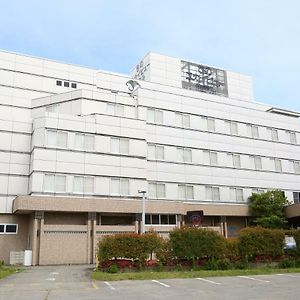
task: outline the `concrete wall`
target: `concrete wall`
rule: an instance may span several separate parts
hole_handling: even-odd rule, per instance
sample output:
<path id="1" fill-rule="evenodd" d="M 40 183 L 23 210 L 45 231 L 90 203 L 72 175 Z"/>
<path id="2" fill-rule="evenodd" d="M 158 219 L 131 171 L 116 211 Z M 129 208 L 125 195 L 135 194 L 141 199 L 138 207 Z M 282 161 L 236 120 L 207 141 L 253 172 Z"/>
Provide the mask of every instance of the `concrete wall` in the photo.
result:
<path id="1" fill-rule="evenodd" d="M 0 261 L 4 261 L 7 265 L 9 263 L 10 251 L 22 251 L 26 250 L 31 249 L 29 244 L 28 235 L 29 223 L 30 215 L 10 215 L 0 214 L 0 223 L 18 224 L 18 234 L 0 234 Z"/>

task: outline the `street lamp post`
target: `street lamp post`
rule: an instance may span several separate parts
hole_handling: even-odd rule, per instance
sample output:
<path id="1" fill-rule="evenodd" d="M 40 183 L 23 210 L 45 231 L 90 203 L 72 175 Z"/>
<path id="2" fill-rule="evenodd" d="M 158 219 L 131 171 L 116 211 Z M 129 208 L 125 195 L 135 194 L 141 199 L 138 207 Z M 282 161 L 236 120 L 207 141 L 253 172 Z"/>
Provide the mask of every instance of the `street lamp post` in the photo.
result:
<path id="1" fill-rule="evenodd" d="M 138 190 L 138 193 L 141 194 L 142 194 L 142 219 L 141 234 L 144 234 L 145 232 L 145 197 L 146 191 L 144 190 Z"/>

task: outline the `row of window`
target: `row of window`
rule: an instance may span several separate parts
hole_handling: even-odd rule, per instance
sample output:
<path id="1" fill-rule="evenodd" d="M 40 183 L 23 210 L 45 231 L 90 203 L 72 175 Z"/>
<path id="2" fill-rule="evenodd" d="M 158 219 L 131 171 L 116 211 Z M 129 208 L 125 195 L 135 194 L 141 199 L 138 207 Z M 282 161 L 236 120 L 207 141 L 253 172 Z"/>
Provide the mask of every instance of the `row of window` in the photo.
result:
<path id="1" fill-rule="evenodd" d="M 8 224 L 0 223 L 0 234 L 17 234 L 18 230 L 18 225 L 16 224 Z"/>
<path id="2" fill-rule="evenodd" d="M 47 130 L 47 145 L 51 147 L 68 148 L 68 133 L 60 130 Z M 95 136 L 91 135 L 91 134 L 75 133 L 74 149 L 93 151 L 95 148 Z M 124 138 L 110 137 L 110 149 L 111 153 L 125 154 L 129 154 L 129 139 Z M 152 159 L 165 160 L 164 146 L 153 144 L 148 144 L 148 158 Z M 176 161 L 190 163 L 193 161 L 192 153 L 192 149 L 183 147 L 177 147 L 177 157 Z M 212 166 L 219 166 L 218 158 L 219 152 L 213 151 L 203 150 L 204 162 Z M 226 166 L 237 168 L 247 167 L 242 165 L 240 154 L 227 153 L 227 158 L 228 156 Z M 263 168 L 263 165 L 262 161 L 266 159 L 259 156 L 247 155 L 249 162 L 250 168 L 257 170 L 265 170 L 268 168 Z M 269 158 L 270 164 L 268 164 L 272 171 L 282 172 L 282 159 L 274 158 Z M 294 173 L 300 174 L 300 161 L 290 161 Z"/>
<path id="3" fill-rule="evenodd" d="M 43 191 L 48 192 L 65 193 L 67 189 L 67 175 L 51 174 L 44 174 L 44 184 Z M 75 194 L 94 194 L 94 177 L 90 176 L 74 176 L 72 184 L 72 192 Z M 110 181 L 110 195 L 120 195 L 129 196 L 129 179 L 113 178 Z"/>
<path id="4" fill-rule="evenodd" d="M 176 225 L 176 215 L 174 214 L 146 214 L 145 217 L 145 224 L 148 225 Z"/>
<path id="5" fill-rule="evenodd" d="M 166 193 L 165 184 L 161 183 L 149 183 L 148 185 L 149 189 L 148 194 L 149 192 L 149 198 L 166 198 Z M 187 200 L 194 200 L 194 185 L 178 184 L 178 199 Z M 220 188 L 215 186 L 205 186 L 205 199 L 208 200 L 221 201 L 220 194 Z M 240 202 L 244 201 L 243 188 L 231 187 L 230 190 L 230 196 L 231 200 L 236 200 L 234 201 Z M 253 192 L 254 193 L 258 192 L 255 189 Z"/>
<path id="6" fill-rule="evenodd" d="M 267 158 L 258 156 L 248 155 L 242 155 L 248 157 L 249 162 L 247 165 L 252 169 L 259 170 L 268 169 L 263 167 L 263 160 L 269 159 L 270 164 L 268 164 L 272 171 L 282 172 L 282 159 L 276 158 Z M 148 146 L 148 158 L 152 159 L 163 160 L 165 159 L 164 146 L 160 145 L 150 144 Z M 177 160 L 175 161 L 190 163 L 193 161 L 192 153 L 192 149 L 181 147 L 177 147 Z M 235 168 L 239 168 L 246 167 L 242 163 L 240 154 L 227 153 L 227 163 L 224 165 Z M 212 166 L 216 166 L 220 165 L 218 160 L 219 152 L 213 151 L 203 150 L 204 162 Z M 300 175 L 300 161 L 290 161 L 293 172 Z"/>
<path id="7" fill-rule="evenodd" d="M 47 146 L 53 147 L 64 148 L 68 148 L 68 132 L 57 130 L 47 130 Z M 92 151 L 95 149 L 95 136 L 88 134 L 79 133 L 75 133 L 74 148 L 74 149 Z"/>
<path id="8" fill-rule="evenodd" d="M 77 87 L 77 83 L 75 83 L 71 82 L 71 83 L 68 81 L 56 80 L 56 85 L 59 86 L 70 87 L 76 89 Z"/>
<path id="9" fill-rule="evenodd" d="M 44 191 L 47 192 L 53 192 L 62 193 L 66 192 L 66 184 L 67 180 L 65 175 L 51 174 L 45 174 L 44 177 Z M 93 194 L 94 192 L 94 177 L 86 176 L 74 176 L 73 181 L 73 193 L 84 194 Z"/>
<path id="10" fill-rule="evenodd" d="M 164 123 L 163 111 L 159 109 L 148 108 L 147 113 L 147 121 L 151 123 L 162 124 Z M 184 128 L 191 128 L 191 124 L 190 115 L 182 113 L 175 113 L 175 122 L 176 126 Z M 242 133 L 239 127 L 243 124 L 233 121 L 225 121 L 224 119 L 225 130 L 227 134 L 239 136 Z M 201 128 L 209 132 L 216 132 L 215 118 L 205 117 L 201 117 L 202 125 L 201 123 Z M 258 139 L 260 138 L 260 131 L 264 127 L 255 125 L 250 124 L 246 125 L 247 129 L 247 137 Z M 278 129 L 267 127 L 268 140 L 279 142 Z M 293 144 L 297 144 L 297 137 L 295 132 L 286 130 L 285 132 L 286 138 L 285 142 Z"/>
<path id="11" fill-rule="evenodd" d="M 163 110 L 158 109 L 147 108 L 147 121 L 151 123 L 162 124 L 164 123 Z M 232 135 L 239 136 L 243 136 L 241 128 L 242 124 L 234 121 L 228 121 L 224 120 L 225 133 Z M 106 110 L 107 114 L 121 117 L 125 117 L 125 105 L 120 104 L 116 103 L 106 103 L 107 107 Z M 186 128 L 191 128 L 191 124 L 190 115 L 182 113 L 175 113 L 175 125 L 179 127 Z M 210 132 L 216 132 L 215 118 L 205 117 L 201 117 L 201 129 Z M 261 126 L 249 124 L 246 125 L 246 136 L 252 138 L 259 139 L 261 134 L 260 135 L 260 131 L 265 127 Z M 272 141 L 278 142 L 279 138 L 278 129 L 267 127 L 266 129 L 267 131 L 268 139 Z M 292 131 L 285 130 L 286 139 L 282 142 L 287 142 L 293 144 L 297 144 L 297 139 L 296 132 Z M 45 111 L 52 112 L 59 112 L 59 104 L 54 104 L 47 107 Z M 71 85 L 72 89 L 77 87 L 76 83 L 72 83 Z M 56 81 L 61 83 L 56 85 L 62 85 L 62 81 Z M 68 82 L 64 82 L 64 84 L 68 85 Z"/>
<path id="12" fill-rule="evenodd" d="M 44 192 L 53 192 L 62 193 L 66 192 L 66 184 L 67 180 L 65 175 L 51 174 L 44 174 Z M 94 177 L 88 176 L 73 176 L 73 194 L 93 194 L 95 185 L 94 181 Z M 130 196 L 130 183 L 129 179 L 123 178 L 110 178 L 110 195 L 119 196 Z M 165 183 L 149 182 L 148 185 L 148 198 L 166 198 L 166 187 Z M 178 184 L 178 199 L 183 200 L 191 200 L 195 199 L 194 194 L 194 186 L 189 184 Z M 219 201 L 221 200 L 220 187 L 207 185 L 205 188 L 205 200 Z M 230 195 L 230 199 L 237 202 L 241 202 L 245 201 L 243 189 L 238 187 L 229 187 Z M 294 202 L 296 203 L 300 203 L 300 192 L 293 192 Z M 266 191 L 263 189 L 252 189 L 252 193 L 256 193 L 260 194 Z M 0 231 L 1 233 L 1 226 Z"/>
<path id="13" fill-rule="evenodd" d="M 57 130 L 47 130 L 47 146 L 53 147 L 64 148 L 68 148 L 68 132 Z M 95 136 L 90 134 L 75 133 L 74 145 L 74 149 L 82 150 L 91 151 L 95 150 Z M 124 138 L 110 137 L 110 149 L 112 153 L 129 154 L 129 139 Z"/>

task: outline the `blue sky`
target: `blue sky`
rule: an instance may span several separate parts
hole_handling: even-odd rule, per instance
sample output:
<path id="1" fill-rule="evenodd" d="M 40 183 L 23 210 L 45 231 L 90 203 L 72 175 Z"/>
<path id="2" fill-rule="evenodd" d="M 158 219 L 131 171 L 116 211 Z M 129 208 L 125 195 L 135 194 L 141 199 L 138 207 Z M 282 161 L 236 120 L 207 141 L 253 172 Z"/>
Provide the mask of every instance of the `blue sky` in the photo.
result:
<path id="1" fill-rule="evenodd" d="M 0 21 L 0 49 L 14 51 L 116 72 L 127 73 L 149 51 L 192 60 L 197 62 L 247 74 L 253 76 L 255 100 L 290 109 L 300 111 L 299 89 L 300 85 L 300 1 L 296 0 L 229 0 L 199 1 L 187 0 L 183 1 L 171 0 L 96 0 L 75 1 L 67 0 L 33 1 L 11 0 L 1 2 Z"/>

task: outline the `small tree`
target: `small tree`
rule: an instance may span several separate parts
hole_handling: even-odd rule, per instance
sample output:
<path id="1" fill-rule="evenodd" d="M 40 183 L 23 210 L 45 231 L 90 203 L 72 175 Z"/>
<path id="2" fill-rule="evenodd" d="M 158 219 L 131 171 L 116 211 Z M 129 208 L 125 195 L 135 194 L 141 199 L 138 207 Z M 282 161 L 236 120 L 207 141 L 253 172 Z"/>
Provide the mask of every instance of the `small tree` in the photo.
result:
<path id="1" fill-rule="evenodd" d="M 271 191 L 268 191 L 264 193 L 260 194 L 253 193 L 249 198 L 250 202 L 250 208 L 252 211 L 253 215 L 257 216 L 255 222 L 256 224 L 261 226 L 265 228 L 285 228 L 288 222 L 284 218 L 283 210 L 284 206 L 288 204 L 287 198 L 284 195 L 281 190 L 275 190 Z"/>

